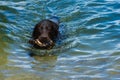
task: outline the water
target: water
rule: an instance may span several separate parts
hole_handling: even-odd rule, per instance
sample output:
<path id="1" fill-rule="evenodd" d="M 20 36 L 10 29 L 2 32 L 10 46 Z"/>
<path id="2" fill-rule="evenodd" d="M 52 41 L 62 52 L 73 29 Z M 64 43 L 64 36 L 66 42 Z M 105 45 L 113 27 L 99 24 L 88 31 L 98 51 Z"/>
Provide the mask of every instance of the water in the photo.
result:
<path id="1" fill-rule="evenodd" d="M 120 0 L 0 0 L 0 80 L 120 80 Z M 31 37 L 31 34 L 35 24 L 41 20 L 49 17 L 53 15 L 57 15 L 61 18 L 60 29 L 61 34 L 63 38 L 59 44 L 58 42 L 53 49 L 49 51 L 44 51 L 32 49 L 28 43 L 28 41 Z M 35 53 L 41 56 L 30 57 L 28 54 L 32 52 Z"/>

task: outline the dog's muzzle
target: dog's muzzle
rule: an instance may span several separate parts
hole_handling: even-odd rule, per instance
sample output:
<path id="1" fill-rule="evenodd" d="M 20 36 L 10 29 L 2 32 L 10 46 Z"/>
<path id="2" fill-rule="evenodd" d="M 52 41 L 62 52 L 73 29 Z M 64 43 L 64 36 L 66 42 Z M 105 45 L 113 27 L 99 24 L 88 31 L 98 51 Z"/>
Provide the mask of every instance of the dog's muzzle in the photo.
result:
<path id="1" fill-rule="evenodd" d="M 54 42 L 51 40 L 49 40 L 45 42 L 40 41 L 39 39 L 34 39 L 36 40 L 32 40 L 28 41 L 32 44 L 33 44 L 34 47 L 40 49 L 52 49 L 54 45 Z"/>

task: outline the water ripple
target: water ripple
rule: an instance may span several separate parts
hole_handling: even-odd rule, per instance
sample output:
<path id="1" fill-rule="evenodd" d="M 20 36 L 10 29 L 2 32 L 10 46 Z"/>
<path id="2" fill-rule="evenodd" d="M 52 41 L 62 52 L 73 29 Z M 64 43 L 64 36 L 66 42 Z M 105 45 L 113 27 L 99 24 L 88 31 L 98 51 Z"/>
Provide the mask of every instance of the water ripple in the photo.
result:
<path id="1" fill-rule="evenodd" d="M 5 0 L 4 1 L 0 1 L 1 5 L 0 6 L 0 18 L 1 16 L 0 23 L 0 54 L 0 77 L 1 79 L 5 78 L 5 80 L 15 80 L 19 79 L 24 80 L 28 79 L 33 80 L 33 76 L 35 80 L 119 80 L 120 78 L 119 76 L 120 72 L 119 70 L 120 68 L 119 62 L 120 64 L 120 43 L 119 39 L 120 31 L 120 4 L 119 0 L 118 1 L 112 0 L 74 0 L 66 0 L 68 1 L 62 0 L 31 0 L 27 1 L 21 0 L 13 0 L 9 1 Z M 60 27 L 61 39 L 57 42 L 55 47 L 50 50 L 37 50 L 32 47 L 28 44 L 28 41 L 31 37 L 32 31 L 36 23 L 43 19 L 48 18 L 53 15 L 57 15 L 61 19 Z M 30 52 L 40 56 L 29 57 Z M 22 77 L 17 75 L 21 75 L 22 73 Z"/>

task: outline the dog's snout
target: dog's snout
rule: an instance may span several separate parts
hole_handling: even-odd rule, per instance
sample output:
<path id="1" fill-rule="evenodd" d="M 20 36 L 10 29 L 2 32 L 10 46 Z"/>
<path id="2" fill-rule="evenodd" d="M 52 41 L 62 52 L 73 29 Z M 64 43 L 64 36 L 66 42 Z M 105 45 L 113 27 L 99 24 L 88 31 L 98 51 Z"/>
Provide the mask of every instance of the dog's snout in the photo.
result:
<path id="1" fill-rule="evenodd" d="M 43 33 L 38 37 L 44 39 L 48 39 L 49 37 L 48 33 Z"/>
<path id="2" fill-rule="evenodd" d="M 48 37 L 40 37 L 40 41 L 43 42 L 47 42 L 48 41 Z"/>

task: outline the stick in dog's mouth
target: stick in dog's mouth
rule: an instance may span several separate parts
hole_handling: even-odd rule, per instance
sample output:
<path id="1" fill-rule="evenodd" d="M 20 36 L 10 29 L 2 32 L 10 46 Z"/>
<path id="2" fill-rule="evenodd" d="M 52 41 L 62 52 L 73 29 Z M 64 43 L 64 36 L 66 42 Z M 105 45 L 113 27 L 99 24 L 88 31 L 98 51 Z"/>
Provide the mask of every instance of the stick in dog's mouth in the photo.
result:
<path id="1" fill-rule="evenodd" d="M 50 44 L 46 44 L 42 43 L 39 39 L 34 39 L 36 40 L 29 40 L 29 43 L 38 45 L 40 47 L 47 47 L 47 49 L 53 49 L 51 48 L 55 45 L 53 41 L 51 40 L 50 39 Z"/>
<path id="2" fill-rule="evenodd" d="M 42 46 L 46 46 L 46 45 L 42 43 L 37 39 L 36 38 L 35 42 L 37 45 Z"/>

